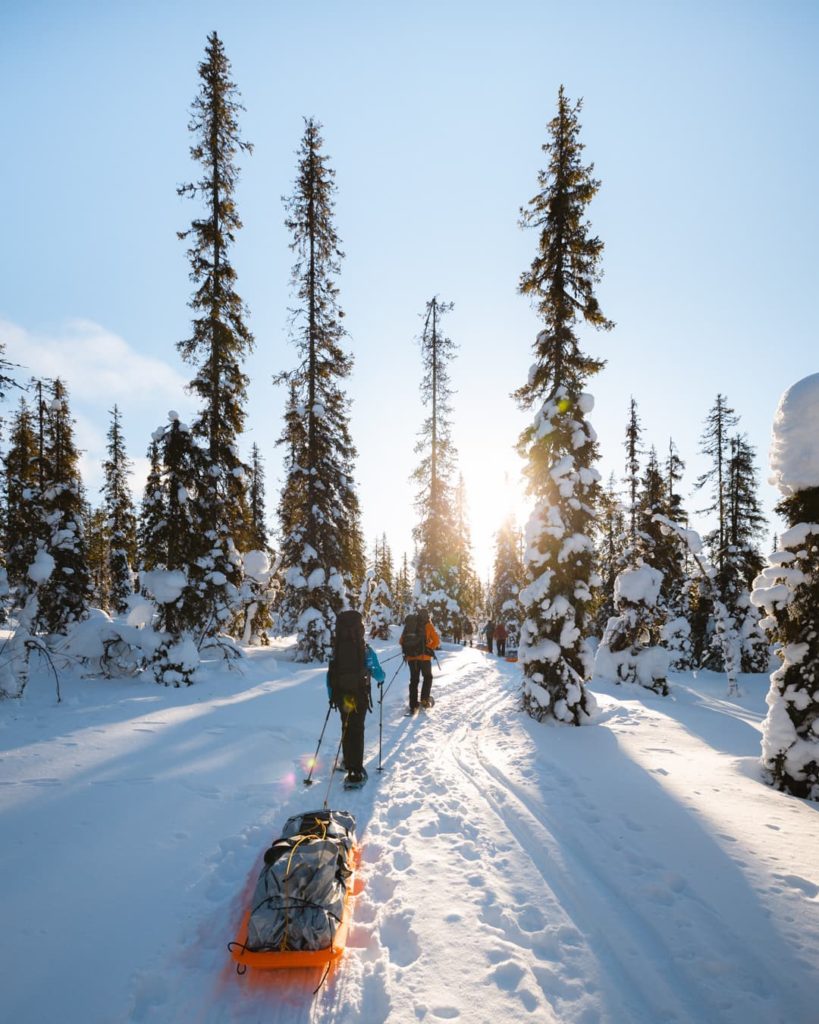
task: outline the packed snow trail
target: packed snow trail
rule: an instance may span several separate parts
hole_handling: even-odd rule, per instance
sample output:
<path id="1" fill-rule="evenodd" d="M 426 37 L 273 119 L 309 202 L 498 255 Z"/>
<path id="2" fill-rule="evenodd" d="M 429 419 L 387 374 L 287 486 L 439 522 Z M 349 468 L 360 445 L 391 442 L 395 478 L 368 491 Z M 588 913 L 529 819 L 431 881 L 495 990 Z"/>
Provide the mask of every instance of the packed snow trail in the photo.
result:
<path id="1" fill-rule="evenodd" d="M 32 686 L 24 704 L 0 707 L 0 819 L 5 837 L 0 887 L 6 930 L 0 937 L 3 1017 L 25 1024 L 60 1018 L 68 1024 L 270 1022 L 274 1024 L 401 1024 L 455 1020 L 470 1024 L 557 1020 L 562 1024 L 816 1024 L 819 986 L 819 807 L 776 793 L 759 781 L 757 764 L 765 678 L 746 677 L 747 698 L 726 700 L 719 677 L 678 677 L 671 699 L 634 688 L 595 689 L 602 710 L 594 726 L 577 729 L 535 723 L 517 711 L 520 668 L 475 650 L 451 648 L 442 653 L 443 675 L 435 669 L 435 709 L 406 719 L 407 669 L 402 668 L 384 704 L 384 773 L 378 775 L 378 706 L 367 722 L 367 786 L 345 793 L 336 774 L 329 804 L 357 815 L 365 889 L 355 900 L 349 946 L 341 965 L 317 994 L 318 971 L 235 973 L 226 951 L 258 871 L 261 854 L 291 813 L 322 806 L 338 737 L 338 716 L 332 714 L 311 789 L 302 786 L 326 710 L 323 667 L 294 665 L 282 651 L 252 651 L 238 674 L 213 664 L 190 690 L 166 690 L 143 682 L 65 679 L 65 704 L 54 707 L 46 682 Z M 395 653 L 395 644 L 378 644 L 382 660 Z"/>

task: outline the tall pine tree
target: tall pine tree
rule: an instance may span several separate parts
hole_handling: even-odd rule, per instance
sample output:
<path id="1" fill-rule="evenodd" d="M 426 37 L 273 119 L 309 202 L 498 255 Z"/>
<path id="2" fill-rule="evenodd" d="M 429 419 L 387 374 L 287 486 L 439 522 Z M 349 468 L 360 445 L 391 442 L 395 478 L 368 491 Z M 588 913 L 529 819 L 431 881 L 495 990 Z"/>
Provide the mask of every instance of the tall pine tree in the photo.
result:
<path id="1" fill-rule="evenodd" d="M 623 479 L 628 489 L 629 503 L 629 533 L 632 552 L 630 558 L 636 557 L 638 525 L 638 499 L 640 464 L 639 458 L 642 453 L 640 442 L 642 429 L 637 412 L 637 405 L 633 396 L 630 400 L 629 414 L 624 445 L 626 452 L 626 475 Z"/>
<path id="2" fill-rule="evenodd" d="M 536 503 L 526 529 L 526 568 L 528 583 L 520 595 L 526 613 L 518 656 L 524 667 L 524 708 L 539 721 L 546 717 L 577 725 L 588 719 L 594 703 L 582 680 L 590 667 L 583 643 L 592 586 L 599 581 L 593 571 L 592 533 L 599 474 L 591 467 L 597 456 L 596 434 L 585 418 L 594 401 L 584 390 L 585 382 L 602 368 L 602 362 L 582 352 L 577 327 L 581 322 L 604 331 L 614 326 L 604 317 L 593 289 L 600 277 L 603 243 L 591 233 L 585 212 L 601 184 L 592 175 L 593 165 L 584 166 L 579 138 L 581 101 L 571 104 L 560 86 L 557 113 L 548 126 L 549 139 L 543 147 L 549 163 L 539 174 L 537 193 L 522 212 L 521 224 L 539 231 L 538 250 L 529 270 L 521 276 L 520 291 L 531 298 L 542 324 L 534 345 L 535 360 L 526 383 L 515 394 L 522 407 L 538 409 L 533 424 L 522 433 L 518 450 L 527 460 L 528 491 Z"/>
<path id="3" fill-rule="evenodd" d="M 241 362 L 253 347 L 253 337 L 246 324 L 247 311 L 236 289 L 236 273 L 230 261 L 230 250 L 242 225 L 234 199 L 238 179 L 237 154 L 252 152 L 252 145 L 240 137 L 238 119 L 242 108 L 222 42 L 215 31 L 208 36 L 204 62 L 199 63 L 200 90 L 193 103 L 189 128 L 195 139 L 189 153 L 202 169 L 200 180 L 180 186 L 177 193 L 203 202 L 204 210 L 179 237 L 189 240 L 190 277 L 196 288 L 190 304 L 195 314 L 192 336 L 177 345 L 184 359 L 198 367 L 190 387 L 203 400 L 203 408 L 193 427 L 193 435 L 205 445 L 200 475 L 192 495 L 197 507 L 199 550 L 190 568 L 202 596 L 203 632 L 210 635 L 225 627 L 232 614 L 242 564 L 236 549 L 247 550 L 249 523 L 246 470 L 238 454 L 237 439 L 244 426 L 244 398 L 248 381 Z"/>
<path id="4" fill-rule="evenodd" d="M 494 622 L 514 623 L 519 626 L 521 618 L 519 595 L 524 581 L 524 569 L 522 559 L 521 531 L 517 524 L 514 514 L 510 513 L 504 520 L 495 537 L 495 553 L 489 603 L 489 616 Z"/>
<path id="5" fill-rule="evenodd" d="M 43 550 L 54 560 L 54 570 L 41 588 L 39 598 L 38 628 L 49 634 L 64 633 L 70 625 L 87 617 L 91 591 L 91 584 L 84 533 L 85 501 L 79 470 L 79 456 L 73 436 L 73 420 L 70 414 L 67 391 L 61 380 L 57 379 L 50 386 L 51 395 L 48 401 L 40 393 L 38 417 L 38 431 L 41 441 L 39 461 L 42 475 L 42 512 L 44 524 Z"/>
<path id="6" fill-rule="evenodd" d="M 249 495 L 249 521 L 248 542 L 250 550 L 267 551 L 269 547 L 268 529 L 266 523 L 264 463 L 258 447 L 254 442 L 251 451 L 250 480 Z"/>
<path id="7" fill-rule="evenodd" d="M 415 565 L 418 596 L 429 608 L 431 616 L 441 631 L 449 632 L 457 611 L 455 607 L 458 584 L 458 548 L 452 479 L 456 456 L 451 430 L 451 386 L 448 366 L 456 353 L 456 344 L 442 331 L 441 320 L 452 308 L 452 303 L 441 303 L 436 296 L 426 303 L 423 329 L 420 338 L 423 372 L 421 387 L 421 398 L 429 413 L 422 426 L 415 451 L 422 459 L 411 477 L 416 489 L 415 505 L 419 520 L 412 533 L 417 545 Z"/>
<path id="8" fill-rule="evenodd" d="M 108 434 L 107 458 L 103 464 L 104 478 L 103 490 L 105 501 L 109 549 L 110 607 L 119 615 L 128 609 L 128 598 L 133 594 L 133 568 L 136 557 L 136 518 L 128 480 L 128 474 L 132 465 L 128 457 L 122 433 L 119 408 L 115 404 L 110 414 L 112 418 Z"/>
<path id="9" fill-rule="evenodd" d="M 38 538 L 44 538 L 44 523 L 42 515 L 37 433 L 31 411 L 25 400 L 21 398 L 18 408 L 12 419 L 7 453 L 4 460 L 5 474 L 6 510 L 3 546 L 13 605 L 22 605 L 31 584 L 27 574 L 34 559 Z"/>
<path id="10" fill-rule="evenodd" d="M 704 537 L 710 548 L 711 557 L 721 578 L 724 562 L 727 526 L 726 504 L 727 476 L 726 469 L 730 446 L 731 429 L 737 424 L 739 419 L 722 394 L 718 394 L 705 422 L 705 427 L 700 439 L 700 451 L 711 459 L 711 467 L 698 477 L 695 484 L 697 491 L 710 485 L 710 505 L 698 511 L 702 514 L 717 514 L 717 527 Z M 724 581 L 720 578 L 720 586 Z"/>
<path id="11" fill-rule="evenodd" d="M 292 387 L 283 440 L 290 452 L 285 491 L 279 509 L 285 583 L 282 602 L 286 617 L 298 631 L 297 661 L 326 660 L 330 654 L 336 614 L 347 604 L 349 590 L 357 590 L 364 576 L 365 564 L 358 498 L 353 475 L 356 452 L 349 430 L 349 402 L 340 385 L 350 374 L 353 359 L 341 348 L 344 331 L 336 281 L 343 255 L 333 221 L 336 188 L 317 121 L 307 118 L 299 154 L 295 189 L 287 204 L 287 225 L 292 235 L 291 249 L 297 254 L 291 280 L 299 303 L 293 318 L 296 345 L 302 361 L 286 378 Z"/>

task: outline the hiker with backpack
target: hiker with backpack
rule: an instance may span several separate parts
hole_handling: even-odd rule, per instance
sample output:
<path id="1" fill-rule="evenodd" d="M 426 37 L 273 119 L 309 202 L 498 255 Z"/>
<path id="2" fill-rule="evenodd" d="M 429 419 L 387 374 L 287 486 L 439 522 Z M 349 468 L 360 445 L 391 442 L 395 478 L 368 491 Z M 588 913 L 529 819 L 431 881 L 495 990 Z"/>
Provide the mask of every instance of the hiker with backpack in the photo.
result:
<path id="1" fill-rule="evenodd" d="M 505 657 L 506 643 L 508 636 L 507 630 L 504 624 L 500 621 L 495 628 L 494 633 L 494 637 L 496 644 L 496 648 L 498 656 Z"/>
<path id="2" fill-rule="evenodd" d="M 440 637 L 430 621 L 428 611 L 422 607 L 418 612 L 410 614 L 406 617 L 399 643 L 410 670 L 409 693 L 409 715 L 415 714 L 420 706 L 428 708 L 434 703 L 431 696 L 432 680 L 431 660 L 434 652 L 440 645 Z M 418 687 L 421 677 L 423 679 L 419 703 Z"/>
<path id="3" fill-rule="evenodd" d="M 380 684 L 384 682 L 385 674 L 374 651 L 365 641 L 365 628 L 361 614 L 356 611 L 343 611 L 337 615 L 333 650 L 327 673 L 327 688 L 331 707 L 336 707 L 340 712 L 342 727 L 342 745 L 344 764 L 347 772 L 344 785 L 348 789 L 361 787 L 368 778 L 363 765 L 365 717 L 368 710 L 372 710 L 371 687 L 371 676 Z"/>
<path id="4" fill-rule="evenodd" d="M 483 631 L 486 639 L 487 648 L 489 653 L 493 653 L 493 642 L 495 631 L 495 623 L 490 619 L 486 624 Z"/>

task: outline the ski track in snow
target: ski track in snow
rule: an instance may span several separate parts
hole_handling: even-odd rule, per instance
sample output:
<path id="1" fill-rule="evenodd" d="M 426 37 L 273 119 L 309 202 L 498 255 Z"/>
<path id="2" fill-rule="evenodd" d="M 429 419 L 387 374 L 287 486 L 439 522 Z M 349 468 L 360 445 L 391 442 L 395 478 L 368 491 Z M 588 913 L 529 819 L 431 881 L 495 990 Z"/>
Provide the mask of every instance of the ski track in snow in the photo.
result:
<path id="1" fill-rule="evenodd" d="M 407 719 L 405 667 L 384 700 L 384 773 L 378 774 L 378 706 L 367 722 L 368 785 L 346 793 L 335 776 L 329 806 L 352 811 L 357 817 L 364 890 L 355 898 L 347 953 L 316 995 L 320 971 L 253 972 L 238 978 L 226 951 L 257 876 L 263 851 L 290 814 L 322 806 L 339 731 L 333 714 L 313 788 L 305 789 L 296 751 L 313 751 L 323 716 L 323 670 L 293 666 L 264 652 L 252 652 L 246 672 L 259 683 L 189 691 L 171 707 L 151 695 L 113 703 L 105 715 L 80 717 L 78 730 L 50 738 L 45 714 L 40 738 L 2 756 L 15 764 L 0 790 L 12 827 L 38 826 L 35 794 L 90 824 L 94 808 L 108 808 L 117 836 L 106 855 L 145 834 L 152 860 L 140 871 L 139 852 L 123 852 L 125 873 L 100 863 L 100 885 L 120 887 L 89 911 L 89 930 L 115 913 L 122 900 L 134 904 L 121 927 L 134 927 L 134 957 L 126 935 L 108 976 L 102 950 L 100 990 L 92 999 L 93 969 L 77 980 L 70 948 L 54 978 L 56 988 L 76 986 L 68 1004 L 35 991 L 37 971 L 28 961 L 9 1006 L 19 1024 L 47 1020 L 50 1005 L 64 1022 L 354 1024 L 550 1022 L 591 1024 L 815 1024 L 819 1017 L 819 869 L 817 808 L 770 791 L 754 774 L 760 713 L 679 679 L 672 702 L 633 688 L 598 689 L 598 724 L 579 730 L 536 724 L 518 712 L 519 668 L 471 649 L 449 650 L 435 679 L 436 708 Z M 7 877 L 53 869 L 53 859 L 27 845 L 8 849 Z M 74 938 L 81 957 L 85 889 L 69 901 L 58 937 Z M 59 877 L 82 871 L 87 845 L 71 835 Z M 252 771 L 265 755 L 292 767 L 284 780 Z M 10 907 L 21 918 L 40 887 L 29 877 Z M 45 927 L 31 921 L 21 944 L 29 957 Z M 117 814 L 130 798 L 136 821 L 124 826 Z M 157 879 L 154 866 L 167 857 L 168 877 Z M 0 951 L 10 976 L 10 947 Z"/>

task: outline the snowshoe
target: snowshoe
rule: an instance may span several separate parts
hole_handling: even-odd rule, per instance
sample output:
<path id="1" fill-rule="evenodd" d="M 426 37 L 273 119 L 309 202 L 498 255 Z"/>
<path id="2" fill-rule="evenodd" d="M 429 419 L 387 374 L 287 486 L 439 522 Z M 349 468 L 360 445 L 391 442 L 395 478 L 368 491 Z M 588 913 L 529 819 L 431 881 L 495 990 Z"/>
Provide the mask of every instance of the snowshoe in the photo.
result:
<path id="1" fill-rule="evenodd" d="M 411 706 L 406 709 L 404 713 L 405 717 L 411 717 L 417 714 L 419 709 L 419 705 Z"/>
<path id="2" fill-rule="evenodd" d="M 430 709 L 434 706 L 435 702 L 434 698 L 432 696 L 420 700 L 420 706 L 425 709 Z"/>
<path id="3" fill-rule="evenodd" d="M 347 790 L 361 789 L 368 779 L 367 770 L 362 768 L 361 772 L 349 771 L 343 783 L 343 788 Z"/>

